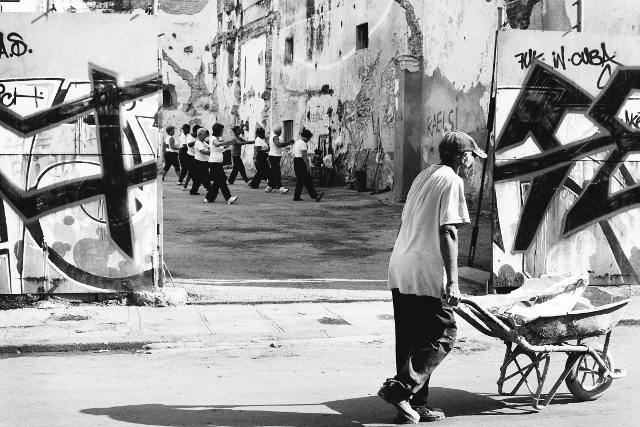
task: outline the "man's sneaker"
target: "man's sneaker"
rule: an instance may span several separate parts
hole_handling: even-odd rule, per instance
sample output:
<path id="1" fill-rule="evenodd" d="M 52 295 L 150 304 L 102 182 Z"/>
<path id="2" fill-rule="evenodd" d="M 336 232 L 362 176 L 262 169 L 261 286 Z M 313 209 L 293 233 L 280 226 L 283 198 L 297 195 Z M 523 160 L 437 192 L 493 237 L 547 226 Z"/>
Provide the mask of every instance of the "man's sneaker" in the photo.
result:
<path id="1" fill-rule="evenodd" d="M 418 407 L 411 406 L 419 415 L 420 417 L 420 422 L 434 422 L 444 420 L 445 416 L 443 410 L 439 408 L 432 408 L 426 405 Z M 394 419 L 395 424 L 411 424 L 412 422 L 399 412 Z"/>
<path id="2" fill-rule="evenodd" d="M 227 201 L 227 204 L 233 204 L 238 198 L 238 196 L 234 196 L 230 197 Z"/>
<path id="3" fill-rule="evenodd" d="M 246 187 L 251 187 L 251 182 L 250 181 L 246 183 Z"/>
<path id="4" fill-rule="evenodd" d="M 320 202 L 320 201 L 323 197 L 324 196 L 324 192 L 320 192 L 315 199 L 316 202 Z"/>
<path id="5" fill-rule="evenodd" d="M 282 194 L 286 194 L 289 190 L 290 189 L 282 187 L 281 186 L 280 191 Z"/>
<path id="6" fill-rule="evenodd" d="M 177 185 L 182 186 L 184 185 L 183 182 L 179 181 L 178 183 L 177 181 Z"/>
<path id="7" fill-rule="evenodd" d="M 183 185 L 182 190 L 183 191 L 187 191 L 190 189 L 188 187 L 184 187 Z"/>
<path id="8" fill-rule="evenodd" d="M 204 198 L 204 203 L 213 203 L 214 201 L 215 200 L 210 200 L 206 198 Z"/>
<path id="9" fill-rule="evenodd" d="M 409 402 L 409 394 L 402 384 L 398 381 L 394 379 L 387 379 L 387 380 L 378 392 L 379 396 L 388 403 L 394 406 L 405 419 L 410 423 L 418 423 L 420 420 L 420 415 L 411 406 Z"/>
<path id="10" fill-rule="evenodd" d="M 265 192 L 269 193 L 272 192 L 272 188 L 269 186 L 268 185 L 265 189 Z"/>

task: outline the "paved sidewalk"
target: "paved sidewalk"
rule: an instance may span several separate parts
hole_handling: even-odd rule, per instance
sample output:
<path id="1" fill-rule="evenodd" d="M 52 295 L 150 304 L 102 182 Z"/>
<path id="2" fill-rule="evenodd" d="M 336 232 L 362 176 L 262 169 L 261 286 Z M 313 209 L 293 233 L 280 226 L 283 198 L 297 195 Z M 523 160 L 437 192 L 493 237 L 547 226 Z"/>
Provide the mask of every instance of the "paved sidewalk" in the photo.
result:
<path id="1" fill-rule="evenodd" d="M 349 336 L 385 335 L 394 333 L 393 311 L 389 292 L 368 290 L 339 292 L 335 289 L 303 289 L 283 287 L 273 288 L 248 287 L 218 285 L 226 290 L 226 301 L 211 299 L 211 295 L 224 294 L 223 289 L 214 289 L 210 294 L 195 294 L 193 290 L 203 288 L 202 282 L 186 286 L 194 303 L 184 306 L 162 308 L 112 305 L 74 305 L 55 301 L 41 303 L 39 307 L 0 311 L 0 353 L 55 351 L 141 349 L 162 346 L 204 347 L 257 340 L 316 339 Z M 463 340 L 493 340 L 484 336 L 464 321 L 459 320 L 459 335 Z M 640 299 L 634 296 L 625 313 L 625 323 L 640 324 Z M 467 279 L 462 282 L 462 291 L 467 295 L 482 295 L 484 290 L 480 282 L 473 283 L 472 274 L 465 273 Z"/>

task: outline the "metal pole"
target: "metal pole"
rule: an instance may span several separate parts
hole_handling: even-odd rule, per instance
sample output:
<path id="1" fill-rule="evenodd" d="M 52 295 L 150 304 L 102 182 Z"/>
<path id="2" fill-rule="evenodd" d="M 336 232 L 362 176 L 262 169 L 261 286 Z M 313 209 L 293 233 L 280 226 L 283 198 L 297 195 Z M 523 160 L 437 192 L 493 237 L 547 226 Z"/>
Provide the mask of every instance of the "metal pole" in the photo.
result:
<path id="1" fill-rule="evenodd" d="M 578 32 L 582 32 L 583 28 L 582 26 L 583 14 L 583 9 L 582 0 L 577 0 L 571 5 L 577 7 L 576 13 L 577 13 L 576 25 L 572 27 Z"/>
<path id="2" fill-rule="evenodd" d="M 495 115 L 496 101 L 495 87 L 496 83 L 496 70 L 498 47 L 498 33 L 501 29 L 497 29 L 495 34 L 494 51 L 491 88 L 489 108 L 487 122 L 487 133 L 486 152 L 489 153 L 490 147 L 491 136 L 493 129 Z M 489 156 L 483 162 L 483 166 L 479 194 L 475 225 L 472 232 L 467 265 L 472 268 L 474 264 L 475 253 L 479 227 L 478 227 L 485 182 L 485 177 Z"/>

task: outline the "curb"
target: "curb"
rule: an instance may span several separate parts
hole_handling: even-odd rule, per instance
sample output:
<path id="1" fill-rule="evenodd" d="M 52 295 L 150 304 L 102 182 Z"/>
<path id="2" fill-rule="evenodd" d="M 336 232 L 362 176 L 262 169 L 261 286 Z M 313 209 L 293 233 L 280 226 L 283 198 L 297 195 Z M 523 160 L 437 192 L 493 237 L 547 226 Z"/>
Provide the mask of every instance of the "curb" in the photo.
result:
<path id="1" fill-rule="evenodd" d="M 374 337 L 391 336 L 391 334 L 373 330 L 367 331 L 358 330 L 354 331 L 336 331 L 329 333 L 325 330 L 311 330 L 309 331 L 285 332 L 278 334 L 249 334 L 199 335 L 186 336 L 182 335 L 147 337 L 138 339 L 134 338 L 125 340 L 103 341 L 88 341 L 84 342 L 74 341 L 50 343 L 43 342 L 30 344 L 8 342 L 0 345 L 0 354 L 44 353 L 59 352 L 81 352 L 124 351 L 181 348 L 211 348 L 223 345 L 239 345 L 243 343 L 250 343 L 260 341 L 268 341 L 281 342 L 295 340 L 326 339 L 350 337 Z"/>

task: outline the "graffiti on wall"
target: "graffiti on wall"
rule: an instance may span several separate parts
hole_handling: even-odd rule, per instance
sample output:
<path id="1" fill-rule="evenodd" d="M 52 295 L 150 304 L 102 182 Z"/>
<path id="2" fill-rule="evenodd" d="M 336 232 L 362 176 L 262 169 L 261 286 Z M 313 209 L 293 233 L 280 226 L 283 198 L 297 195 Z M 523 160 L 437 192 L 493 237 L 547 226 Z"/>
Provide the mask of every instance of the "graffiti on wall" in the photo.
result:
<path id="1" fill-rule="evenodd" d="M 604 277 L 621 277 L 624 282 L 637 282 L 640 271 L 640 237 L 636 231 L 640 222 L 640 135 L 634 127 L 640 89 L 640 67 L 621 65 L 622 49 L 609 49 L 609 43 L 599 42 L 600 50 L 578 49 L 569 58 L 574 73 L 568 73 L 555 52 L 549 64 L 543 62 L 545 56 L 532 48 L 528 55 L 510 55 L 516 44 L 503 40 L 502 70 L 520 68 L 524 75 L 513 74 L 499 82 L 497 103 L 499 116 L 496 131 L 496 162 L 494 170 L 497 216 L 494 238 L 494 270 L 497 285 L 515 285 L 527 275 L 537 276 L 547 273 L 578 273 L 590 275 L 594 282 Z M 595 41 L 575 36 L 562 42 L 582 46 Z M 637 63 L 640 58 L 629 52 L 623 59 Z M 530 56 L 534 59 L 523 67 L 522 58 Z M 586 72 L 577 69 L 585 65 L 593 66 Z M 515 86 L 513 79 L 521 79 Z"/>
<path id="2" fill-rule="evenodd" d="M 617 276 L 625 282 L 637 282 L 640 271 L 640 235 L 635 231 L 640 224 L 640 135 L 632 124 L 638 104 L 636 92 L 640 92 L 640 67 L 621 66 L 613 51 L 607 53 L 609 43 L 602 42 L 599 55 L 586 48 L 571 55 L 573 66 L 594 65 L 595 69 L 588 73 L 567 74 L 554 55 L 552 64 L 545 64 L 541 54 L 524 68 L 518 56 L 514 67 L 525 69 L 526 73 L 515 94 L 510 81 L 498 86 L 498 103 L 503 104 L 502 119 L 498 122 L 494 176 L 498 220 L 494 232 L 494 271 L 499 285 L 514 285 L 526 275 L 538 276 L 547 273 L 586 273 L 595 281 L 602 277 Z M 586 61 L 581 58 L 600 58 L 598 63 Z M 568 42 L 585 43 L 579 36 Z M 624 57 L 637 63 L 638 58 L 630 55 Z M 500 57 L 499 61 L 511 61 L 506 55 Z"/>
<path id="3" fill-rule="evenodd" d="M 153 255 L 157 247 L 157 155 L 160 76 L 157 72 L 131 80 L 97 65 L 85 62 L 85 79 L 31 75 L 0 79 L 0 293 L 7 293 L 125 291 L 150 287 L 153 282 Z M 40 51 L 34 46 L 34 56 Z M 3 76 L 11 75 L 4 69 Z"/>

